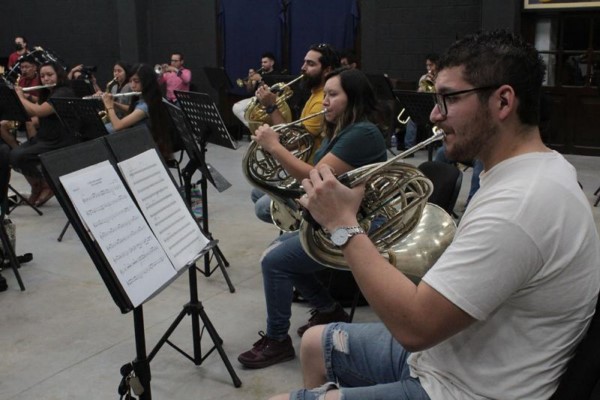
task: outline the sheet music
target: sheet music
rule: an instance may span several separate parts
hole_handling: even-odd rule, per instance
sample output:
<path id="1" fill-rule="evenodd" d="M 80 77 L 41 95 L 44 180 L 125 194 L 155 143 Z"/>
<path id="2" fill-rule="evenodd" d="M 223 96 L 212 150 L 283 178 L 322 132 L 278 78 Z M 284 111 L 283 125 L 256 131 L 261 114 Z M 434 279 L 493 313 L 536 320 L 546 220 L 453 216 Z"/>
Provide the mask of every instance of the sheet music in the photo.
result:
<path id="1" fill-rule="evenodd" d="M 209 242 L 200 229 L 191 214 L 155 150 L 152 149 L 117 164 L 143 213 L 156 236 L 169 256 L 175 268 L 179 270 L 195 260 Z"/>
<path id="2" fill-rule="evenodd" d="M 108 161 L 100 163 L 67 175 L 61 176 L 60 180 L 71 200 L 93 235 L 134 307 L 140 305 L 157 290 L 175 276 L 176 272 L 167 255 L 146 222 L 127 191 L 124 184 L 113 167 Z"/>

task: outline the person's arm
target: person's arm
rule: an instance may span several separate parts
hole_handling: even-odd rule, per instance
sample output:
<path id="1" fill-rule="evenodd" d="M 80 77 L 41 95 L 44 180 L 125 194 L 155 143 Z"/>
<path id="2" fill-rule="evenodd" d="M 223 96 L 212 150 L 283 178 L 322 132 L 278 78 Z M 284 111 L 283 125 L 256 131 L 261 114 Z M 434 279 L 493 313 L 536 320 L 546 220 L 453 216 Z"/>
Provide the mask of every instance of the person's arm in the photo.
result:
<path id="1" fill-rule="evenodd" d="M 352 237 L 342 250 L 344 256 L 362 292 L 375 312 L 397 340 L 409 351 L 420 351 L 435 345 L 466 328 L 476 320 L 424 282 L 415 285 L 412 281 L 380 255 L 376 248 L 366 235 L 360 234 Z M 358 225 L 357 212 L 364 194 L 364 187 L 348 188 L 340 183 L 325 164 L 309 172 L 310 178 L 302 181 L 307 196 L 298 200 L 324 228 L 331 232 L 337 227 Z"/>
<path id="2" fill-rule="evenodd" d="M 270 115 L 272 124 L 275 125 L 286 123 L 285 119 L 280 111 L 276 106 L 277 98 L 277 94 L 271 92 L 269 86 L 265 84 L 266 85 L 260 85 L 257 90 L 255 95 L 257 99 L 266 109 L 271 108 L 273 109 Z"/>
<path id="3" fill-rule="evenodd" d="M 83 65 L 84 64 L 79 64 L 71 69 L 68 73 L 68 75 L 67 75 L 69 80 L 73 80 L 73 76 L 75 72 L 81 72 Z"/>
<path id="4" fill-rule="evenodd" d="M 47 102 L 40 104 L 33 103 L 26 98 L 22 88 L 16 86 L 15 90 L 18 97 L 30 117 L 46 117 L 50 115 L 54 114 L 54 110 L 52 106 Z"/>
<path id="5" fill-rule="evenodd" d="M 102 99 L 110 121 L 115 131 L 117 131 L 128 128 L 147 118 L 147 114 L 142 110 L 137 107 L 134 111 L 122 118 L 118 117 L 114 109 L 114 104 L 115 104 L 112 94 L 106 93 L 102 95 Z"/>
<path id="6" fill-rule="evenodd" d="M 181 80 L 184 84 L 189 85 L 190 81 L 191 83 L 192 76 L 191 71 L 188 69 L 184 68 L 179 71 L 177 71 L 177 75 Z"/>
<path id="7" fill-rule="evenodd" d="M 295 156 L 280 143 L 279 138 L 279 133 L 274 131 L 272 128 L 265 124 L 257 129 L 256 133 L 251 138 L 257 142 L 266 151 L 272 155 L 291 176 L 298 180 L 308 178 L 310 170 L 315 167 L 299 159 Z M 344 173 L 354 168 L 330 152 L 320 160 L 317 166 L 323 165 L 327 165 L 332 168 L 336 175 Z"/>

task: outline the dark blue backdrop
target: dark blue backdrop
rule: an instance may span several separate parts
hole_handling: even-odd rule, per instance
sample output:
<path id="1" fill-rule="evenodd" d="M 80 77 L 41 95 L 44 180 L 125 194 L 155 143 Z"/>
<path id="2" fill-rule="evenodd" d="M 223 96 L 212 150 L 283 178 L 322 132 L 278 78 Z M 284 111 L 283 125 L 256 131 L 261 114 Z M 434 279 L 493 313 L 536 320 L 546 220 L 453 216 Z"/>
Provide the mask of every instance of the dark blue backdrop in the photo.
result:
<path id="1" fill-rule="evenodd" d="M 290 35 L 289 41 L 290 45 L 290 70 L 293 75 L 299 74 L 307 49 L 311 44 L 328 43 L 338 50 L 350 49 L 354 48 L 355 35 L 359 22 L 359 14 L 357 0 L 291 0 L 288 6 L 288 27 Z"/>
<path id="2" fill-rule="evenodd" d="M 273 52 L 277 59 L 279 71 L 284 64 L 294 76 L 299 74 L 303 59 L 309 46 L 316 43 L 328 43 L 340 50 L 354 47 L 355 37 L 359 22 L 358 0 L 221 0 L 218 16 L 219 27 L 223 42 L 223 65 L 232 80 L 241 77 L 245 77 L 249 68 L 259 68 L 261 54 L 267 51 Z M 281 60 L 284 46 L 289 46 L 289 59 Z M 283 32 L 287 32 L 286 38 Z"/>

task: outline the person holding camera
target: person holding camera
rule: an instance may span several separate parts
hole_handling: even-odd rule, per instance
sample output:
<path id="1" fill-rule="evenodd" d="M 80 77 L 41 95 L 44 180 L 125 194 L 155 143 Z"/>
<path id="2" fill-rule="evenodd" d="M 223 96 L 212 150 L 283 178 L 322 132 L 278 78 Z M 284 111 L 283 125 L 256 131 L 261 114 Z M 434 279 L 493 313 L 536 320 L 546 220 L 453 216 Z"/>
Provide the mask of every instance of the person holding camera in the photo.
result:
<path id="1" fill-rule="evenodd" d="M 94 74 L 97 70 L 97 66 L 86 66 L 83 64 L 79 64 L 74 67 L 69 71 L 67 76 L 69 80 L 79 80 L 77 79 L 85 80 L 92 85 L 94 93 L 101 91 L 100 87 L 98 86 L 97 81 Z"/>

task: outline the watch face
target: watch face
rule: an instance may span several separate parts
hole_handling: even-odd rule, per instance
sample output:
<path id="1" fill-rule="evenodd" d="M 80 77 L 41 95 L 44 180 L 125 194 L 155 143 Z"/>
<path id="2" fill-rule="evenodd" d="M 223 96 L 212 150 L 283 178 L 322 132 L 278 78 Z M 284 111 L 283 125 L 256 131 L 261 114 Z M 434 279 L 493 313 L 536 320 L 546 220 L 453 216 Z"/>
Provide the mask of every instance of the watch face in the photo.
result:
<path id="1" fill-rule="evenodd" d="M 343 245 L 348 241 L 349 235 L 349 234 L 347 230 L 343 228 L 337 228 L 331 235 L 331 239 L 334 245 L 338 246 L 342 246 Z"/>

